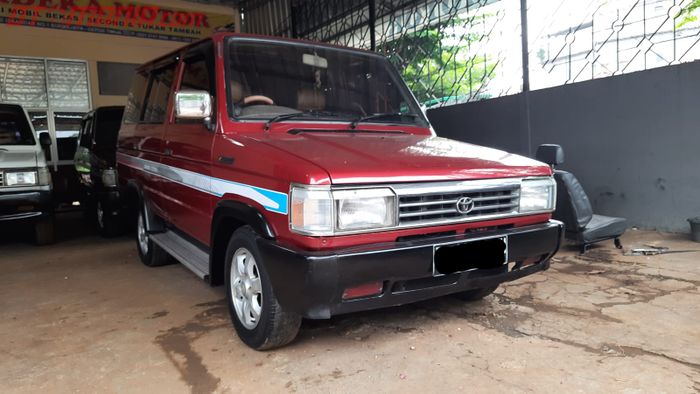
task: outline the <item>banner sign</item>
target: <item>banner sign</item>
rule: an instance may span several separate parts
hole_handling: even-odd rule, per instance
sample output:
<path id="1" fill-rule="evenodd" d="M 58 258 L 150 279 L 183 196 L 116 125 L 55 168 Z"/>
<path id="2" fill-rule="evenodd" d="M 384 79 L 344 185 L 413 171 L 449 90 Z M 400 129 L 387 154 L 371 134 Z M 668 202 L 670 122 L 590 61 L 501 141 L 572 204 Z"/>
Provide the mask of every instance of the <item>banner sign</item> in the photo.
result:
<path id="1" fill-rule="evenodd" d="M 155 39 L 185 41 L 192 41 L 209 36 L 220 28 L 235 30 L 236 17 L 235 13 L 227 14 L 220 14 L 177 8 L 170 6 L 164 7 L 138 1 L 96 0 L 0 0 L 0 23 L 50 28 L 54 28 Z"/>

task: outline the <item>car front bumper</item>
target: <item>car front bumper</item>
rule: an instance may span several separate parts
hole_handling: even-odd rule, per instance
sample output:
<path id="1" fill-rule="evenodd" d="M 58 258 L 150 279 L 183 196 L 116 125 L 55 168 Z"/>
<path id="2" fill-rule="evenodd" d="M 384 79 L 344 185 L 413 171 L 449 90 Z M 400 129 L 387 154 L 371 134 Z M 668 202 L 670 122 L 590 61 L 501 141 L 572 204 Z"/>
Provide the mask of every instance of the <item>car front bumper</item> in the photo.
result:
<path id="1" fill-rule="evenodd" d="M 0 222 L 30 219 L 37 219 L 52 214 L 53 211 L 51 191 L 45 190 L 25 191 L 0 192 Z"/>
<path id="2" fill-rule="evenodd" d="M 563 235 L 563 224 L 553 220 L 546 223 L 532 226 L 485 232 L 423 238 L 416 240 L 364 246 L 340 250 L 311 252 L 292 249 L 263 238 L 258 238 L 258 245 L 276 296 L 281 306 L 311 319 L 323 319 L 340 314 L 400 305 L 479 288 L 487 288 L 548 269 L 550 259 L 559 250 Z M 487 269 L 475 269 L 439 276 L 433 276 L 434 249 L 436 245 L 453 244 L 477 240 L 486 238 L 506 238 L 508 263 L 528 262 L 526 265 L 509 264 Z M 380 294 L 364 298 L 344 300 L 343 293 L 346 289 L 372 282 L 383 282 L 383 289 Z"/>

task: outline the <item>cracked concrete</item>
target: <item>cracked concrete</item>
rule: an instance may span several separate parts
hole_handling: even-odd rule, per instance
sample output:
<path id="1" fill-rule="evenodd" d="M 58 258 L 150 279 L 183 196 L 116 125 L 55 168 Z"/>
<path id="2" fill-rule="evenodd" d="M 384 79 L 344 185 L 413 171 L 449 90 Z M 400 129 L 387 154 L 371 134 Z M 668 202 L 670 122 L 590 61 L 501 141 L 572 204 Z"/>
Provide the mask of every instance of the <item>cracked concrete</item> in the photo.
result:
<path id="1" fill-rule="evenodd" d="M 249 350 L 235 337 L 223 300 L 223 288 L 210 288 L 179 264 L 150 270 L 138 262 L 133 241 L 127 238 L 105 240 L 81 233 L 79 218 L 64 218 L 61 243 L 40 249 L 21 242 L 20 235 L 6 234 L 0 244 L 0 392 L 237 392 L 244 389 L 262 392 L 427 392 L 441 391 L 502 392 L 699 392 L 700 382 L 700 252 L 629 258 L 605 243 L 581 257 L 573 249 L 560 252 L 549 271 L 503 286 L 483 301 L 467 304 L 450 297 L 389 309 L 336 317 L 328 321 L 305 321 L 297 341 L 283 349 L 263 353 Z M 679 250 L 700 248 L 679 235 L 631 231 L 622 240 L 629 247 L 653 243 Z"/>

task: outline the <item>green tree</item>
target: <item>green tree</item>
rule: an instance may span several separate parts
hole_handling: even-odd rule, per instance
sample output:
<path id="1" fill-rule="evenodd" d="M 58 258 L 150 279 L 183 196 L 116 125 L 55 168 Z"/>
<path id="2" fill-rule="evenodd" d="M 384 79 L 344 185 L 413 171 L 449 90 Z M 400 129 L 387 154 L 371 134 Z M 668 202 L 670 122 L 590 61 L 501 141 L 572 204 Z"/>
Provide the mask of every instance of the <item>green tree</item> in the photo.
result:
<path id="1" fill-rule="evenodd" d="M 682 10 L 677 18 L 681 20 L 676 27 L 681 27 L 688 23 L 694 22 L 698 20 L 698 16 L 694 13 L 700 8 L 700 0 L 692 0 L 691 2 L 682 8 Z"/>
<path id="2" fill-rule="evenodd" d="M 456 19 L 447 24 L 436 25 L 401 37 L 384 45 L 384 51 L 399 69 L 409 86 L 420 102 L 427 104 L 438 104 L 451 98 L 465 101 L 470 98 L 483 96 L 480 92 L 494 73 L 496 65 L 487 54 L 473 52 L 479 45 L 479 41 L 484 37 L 475 33 L 459 33 L 464 30 L 454 26 L 464 26 L 464 21 Z"/>

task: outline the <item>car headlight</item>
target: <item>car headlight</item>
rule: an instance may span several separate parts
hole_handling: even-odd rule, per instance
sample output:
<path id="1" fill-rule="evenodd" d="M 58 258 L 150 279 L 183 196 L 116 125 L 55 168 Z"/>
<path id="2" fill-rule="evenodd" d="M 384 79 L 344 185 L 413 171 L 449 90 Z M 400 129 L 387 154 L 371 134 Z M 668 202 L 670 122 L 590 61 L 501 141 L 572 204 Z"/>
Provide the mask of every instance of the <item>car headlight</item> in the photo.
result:
<path id="1" fill-rule="evenodd" d="M 102 171 L 102 173 L 101 178 L 103 186 L 106 187 L 116 187 L 117 185 L 117 173 L 115 169 L 106 169 Z"/>
<path id="2" fill-rule="evenodd" d="M 22 186 L 37 185 L 37 171 L 16 171 L 14 172 L 4 172 L 4 182 L 6 186 Z"/>
<path id="3" fill-rule="evenodd" d="M 520 205 L 519 209 L 520 213 L 551 211 L 555 210 L 556 194 L 556 183 L 552 177 L 543 178 L 525 179 L 521 182 L 520 200 Z"/>
<path id="4" fill-rule="evenodd" d="M 390 188 L 381 188 L 344 190 L 314 189 L 300 186 L 292 188 L 290 221 L 292 230 L 305 234 L 316 235 L 330 235 L 361 230 L 377 229 L 395 226 L 397 221 L 396 212 L 396 196 Z"/>
<path id="5" fill-rule="evenodd" d="M 51 186 L 52 184 L 52 179 L 50 171 L 48 167 L 40 167 L 37 172 L 38 176 L 38 181 L 39 185 L 44 186 Z"/>
<path id="6" fill-rule="evenodd" d="M 349 231 L 388 227 L 393 227 L 396 223 L 396 197 L 392 190 L 387 188 L 382 188 L 378 189 L 366 189 L 334 191 L 332 194 L 335 201 L 337 219 L 336 226 L 337 230 L 344 231 Z"/>

